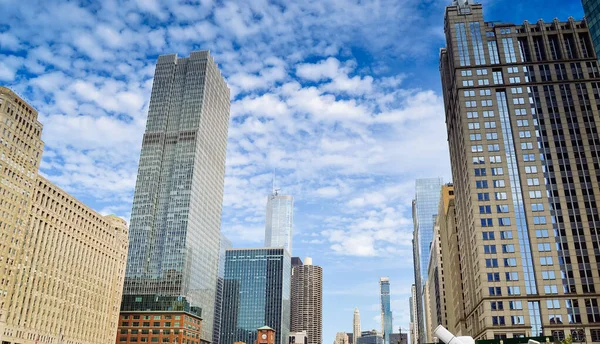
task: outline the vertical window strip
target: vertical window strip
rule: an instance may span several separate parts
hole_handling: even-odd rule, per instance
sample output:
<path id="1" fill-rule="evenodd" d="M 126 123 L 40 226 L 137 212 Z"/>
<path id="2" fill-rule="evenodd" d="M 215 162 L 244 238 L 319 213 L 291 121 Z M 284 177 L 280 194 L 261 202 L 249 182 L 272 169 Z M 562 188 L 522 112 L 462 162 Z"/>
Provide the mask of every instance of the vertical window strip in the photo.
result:
<path id="1" fill-rule="evenodd" d="M 502 43 L 503 43 L 505 59 L 506 63 L 516 63 L 517 61 L 516 57 L 512 38 L 502 38 Z"/>
<path id="2" fill-rule="evenodd" d="M 482 65 L 486 64 L 485 55 L 483 45 L 483 40 L 482 40 L 480 24 L 479 22 L 470 22 L 470 26 L 475 62 L 476 65 Z"/>
<path id="3" fill-rule="evenodd" d="M 499 58 L 497 43 L 495 40 L 491 40 L 493 41 L 488 41 L 488 48 L 490 60 L 491 65 L 492 64 L 498 64 L 500 63 Z"/>
<path id="4" fill-rule="evenodd" d="M 465 23 L 456 23 L 455 28 L 457 37 L 459 53 L 460 62 L 460 66 L 470 66 L 470 57 L 469 53 L 468 46 L 466 31 L 466 27 Z"/>
<path id="5" fill-rule="evenodd" d="M 521 254 L 526 291 L 527 295 L 537 294 L 537 287 L 533 267 L 533 262 L 527 224 L 522 193 L 521 184 L 513 138 L 513 135 L 510 120 L 507 99 L 505 91 L 497 91 L 497 97 L 498 109 L 501 125 L 508 169 L 513 205 L 515 212 L 516 225 Z"/>

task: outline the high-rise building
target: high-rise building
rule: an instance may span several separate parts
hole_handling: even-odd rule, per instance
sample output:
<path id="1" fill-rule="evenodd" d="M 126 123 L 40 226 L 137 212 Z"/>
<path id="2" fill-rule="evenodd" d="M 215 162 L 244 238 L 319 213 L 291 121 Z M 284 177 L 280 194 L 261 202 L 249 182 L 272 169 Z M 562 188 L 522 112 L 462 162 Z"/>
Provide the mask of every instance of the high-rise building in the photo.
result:
<path id="1" fill-rule="evenodd" d="M 381 320 L 382 332 L 384 339 L 384 344 L 390 344 L 390 337 L 393 331 L 393 320 L 391 308 L 390 291 L 390 281 L 388 277 L 380 277 L 380 291 L 381 313 Z"/>
<path id="2" fill-rule="evenodd" d="M 361 330 L 360 313 L 358 308 L 355 308 L 353 316 L 353 343 L 358 343 L 358 339 L 360 338 L 361 334 Z"/>
<path id="3" fill-rule="evenodd" d="M 307 331 L 308 337 L 308 344 L 322 344 L 322 306 L 323 272 L 321 267 L 312 264 L 312 258 L 306 258 L 303 265 L 297 266 L 292 269 L 291 294 L 291 331 L 296 332 Z"/>
<path id="4" fill-rule="evenodd" d="M 353 344 L 354 342 L 354 334 L 352 333 L 346 333 L 348 337 L 348 340 L 349 344 Z"/>
<path id="5" fill-rule="evenodd" d="M 461 253 L 458 243 L 458 229 L 456 223 L 456 217 L 454 201 L 454 188 L 453 184 L 446 184 L 442 188 L 438 214 L 436 219 L 436 223 L 439 228 L 439 240 L 441 244 L 441 253 L 438 257 L 439 270 L 443 272 L 441 280 L 438 273 L 438 285 L 437 287 L 440 291 L 439 304 L 436 308 L 440 310 L 446 310 L 439 316 L 445 316 L 444 324 L 452 334 L 461 336 L 465 335 L 464 324 L 464 307 L 462 291 L 463 291 L 460 267 Z"/>
<path id="6" fill-rule="evenodd" d="M 557 341 L 572 333 L 574 342 L 599 337 L 598 274 L 600 217 L 597 210 L 600 199 L 600 139 L 598 135 L 600 99 L 600 74 L 587 23 L 575 20 L 515 24 L 484 21 L 482 5 L 459 3 L 445 8 L 446 49 L 441 50 L 440 61 L 453 180 L 464 299 L 465 333 L 478 339 L 544 335 L 553 335 Z"/>
<path id="7" fill-rule="evenodd" d="M 592 42 L 594 47 L 595 47 L 596 55 L 600 57 L 600 0 L 582 0 L 584 10 L 587 24 L 588 24 Z"/>
<path id="8" fill-rule="evenodd" d="M 128 232 L 125 220 L 112 216 L 102 216 L 38 174 L 43 147 L 41 139 L 42 127 L 35 109 L 13 91 L 0 87 L 0 228 L 0 268 L 2 279 L 0 286 L 0 339 L 3 344 L 61 343 L 96 344 L 113 344 L 118 320 L 118 310 L 122 291 L 128 240 Z"/>
<path id="9" fill-rule="evenodd" d="M 424 292 L 424 285 L 427 279 L 428 273 L 428 265 L 430 253 L 430 245 L 433 239 L 434 225 L 433 221 L 434 217 L 437 213 L 439 198 L 439 193 L 443 182 L 441 178 L 416 179 L 416 189 L 415 198 L 412 204 L 413 208 L 412 210 L 414 230 L 413 237 L 413 252 L 415 277 L 416 293 L 415 303 L 417 310 L 417 322 L 419 337 L 417 338 L 420 344 L 424 344 L 426 339 L 426 316 L 424 312 L 424 307 L 425 301 L 423 296 Z"/>
<path id="10" fill-rule="evenodd" d="M 214 318 L 213 329 L 213 337 L 212 344 L 219 344 L 221 331 L 221 320 L 223 297 L 223 286 L 225 267 L 226 254 L 226 250 L 231 249 L 232 245 L 231 241 L 221 232 L 220 244 L 219 259 L 218 274 L 216 291 L 215 304 Z"/>
<path id="11" fill-rule="evenodd" d="M 258 248 L 254 249 L 235 249 L 227 250 L 226 255 L 220 344 L 232 344 L 237 341 L 248 343 L 254 343 L 257 338 L 257 328 L 266 324 L 276 331 L 276 337 L 275 344 L 286 344 L 289 338 L 290 326 L 291 257 L 285 248 Z"/>
<path id="12" fill-rule="evenodd" d="M 304 265 L 301 259 L 302 258 L 296 257 L 292 257 L 291 259 L 291 263 L 292 269 L 296 267 Z"/>
<path id="13" fill-rule="evenodd" d="M 202 338 L 212 342 L 213 322 L 217 282 L 221 219 L 230 100 L 230 91 L 216 64 L 208 51 L 191 52 L 190 58 L 179 58 L 175 55 L 160 56 L 156 67 L 145 133 L 143 139 L 137 179 L 134 195 L 130 229 L 130 241 L 124 295 L 151 295 L 184 297 L 192 306 L 202 308 Z"/>
<path id="14" fill-rule="evenodd" d="M 436 222 L 434 226 L 434 238 L 431 244 L 431 252 L 428 267 L 427 291 L 428 299 L 427 305 L 430 308 L 426 311 L 429 316 L 428 329 L 427 333 L 430 334 L 428 342 L 432 342 L 433 332 L 438 325 L 442 325 L 447 328 L 445 311 L 443 307 L 445 302 L 444 289 L 444 273 L 441 254 L 441 245 L 439 231 L 439 225 L 436 218 Z"/>
<path id="15" fill-rule="evenodd" d="M 292 254 L 293 220 L 293 196 L 279 195 L 279 190 L 274 190 L 272 194 L 268 196 L 266 215 L 265 242 L 265 247 L 283 247 L 287 249 L 290 254 Z"/>

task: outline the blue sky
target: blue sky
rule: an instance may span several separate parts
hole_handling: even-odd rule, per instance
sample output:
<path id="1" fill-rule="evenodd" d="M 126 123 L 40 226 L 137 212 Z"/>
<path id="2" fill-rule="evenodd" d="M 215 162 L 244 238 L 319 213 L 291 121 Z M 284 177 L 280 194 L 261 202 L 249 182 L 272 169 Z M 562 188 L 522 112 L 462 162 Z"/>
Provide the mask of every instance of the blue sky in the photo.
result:
<path id="1" fill-rule="evenodd" d="M 18 91 L 39 110 L 46 144 L 41 173 L 98 211 L 117 214 L 128 219 L 156 57 L 161 54 L 176 53 L 186 57 L 192 50 L 210 49 L 232 89 L 232 101 L 222 229 L 238 248 L 263 244 L 266 199 L 274 171 L 278 188 L 295 197 L 295 255 L 314 257 L 314 263 L 324 267 L 324 343 L 331 343 L 337 331 L 351 331 L 352 310 L 360 307 L 363 329 L 379 328 L 378 278 L 390 276 L 395 327 L 408 330 L 408 300 L 412 279 L 411 235 L 412 225 L 410 210 L 415 178 L 440 176 L 450 181 L 449 162 L 437 63 L 439 48 L 444 45 L 443 12 L 448 0 L 304 0 L 295 2 L 258 0 L 234 1 L 193 0 L 185 1 L 140 0 L 134 1 L 29 1 L 0 0 L 0 83 Z M 486 19 L 515 22 L 575 18 L 583 17 L 580 0 L 483 0 Z"/>

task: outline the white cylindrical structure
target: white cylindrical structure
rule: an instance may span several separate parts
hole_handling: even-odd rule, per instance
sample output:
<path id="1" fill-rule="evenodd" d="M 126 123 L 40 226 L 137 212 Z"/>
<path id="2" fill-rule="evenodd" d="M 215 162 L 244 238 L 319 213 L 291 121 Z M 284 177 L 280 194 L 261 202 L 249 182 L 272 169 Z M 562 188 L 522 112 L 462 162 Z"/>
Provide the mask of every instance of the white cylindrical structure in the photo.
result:
<path id="1" fill-rule="evenodd" d="M 304 265 L 310 265 L 308 266 L 312 265 L 312 258 L 310 257 L 306 257 L 304 263 Z"/>

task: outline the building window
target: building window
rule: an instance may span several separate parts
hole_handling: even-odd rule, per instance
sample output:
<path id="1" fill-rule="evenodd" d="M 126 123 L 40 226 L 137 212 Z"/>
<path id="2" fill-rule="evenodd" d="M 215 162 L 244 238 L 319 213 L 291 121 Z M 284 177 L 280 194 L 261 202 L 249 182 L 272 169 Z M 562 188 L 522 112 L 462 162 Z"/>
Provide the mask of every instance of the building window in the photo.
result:
<path id="1" fill-rule="evenodd" d="M 459 54 L 460 66 L 470 66 L 470 60 L 466 30 L 466 23 L 455 23 L 455 29 L 457 38 Z"/>

